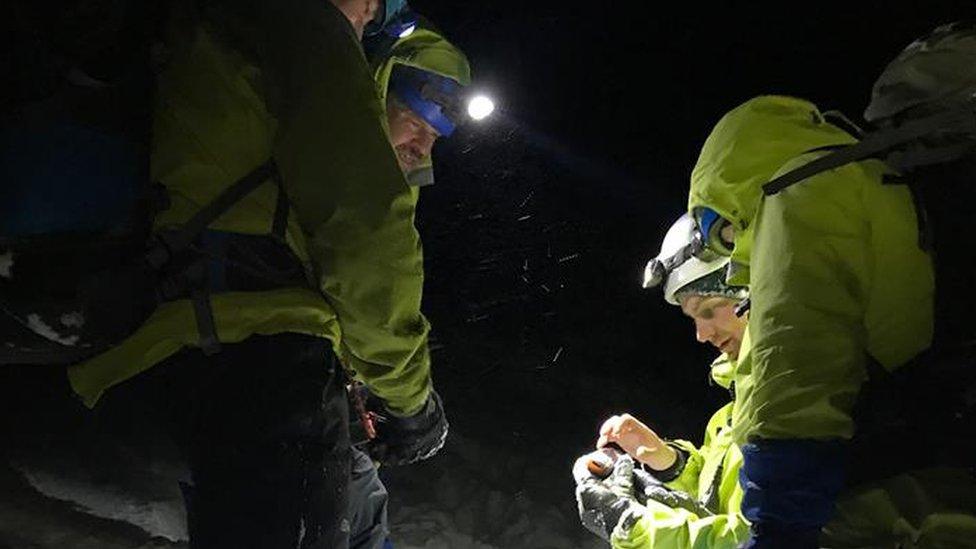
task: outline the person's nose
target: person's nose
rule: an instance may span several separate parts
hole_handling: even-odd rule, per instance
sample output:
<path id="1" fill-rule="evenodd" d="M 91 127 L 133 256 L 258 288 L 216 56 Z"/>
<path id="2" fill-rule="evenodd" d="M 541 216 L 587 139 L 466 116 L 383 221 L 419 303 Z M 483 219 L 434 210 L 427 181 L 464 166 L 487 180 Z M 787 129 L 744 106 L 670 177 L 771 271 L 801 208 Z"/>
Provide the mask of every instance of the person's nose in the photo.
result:
<path id="1" fill-rule="evenodd" d="M 695 319 L 696 338 L 698 342 L 703 343 L 710 342 L 715 335 L 715 330 L 711 323 L 707 321 L 699 319 Z"/>
<path id="2" fill-rule="evenodd" d="M 414 141 L 420 156 L 425 157 L 430 155 L 436 138 L 436 136 L 426 132 L 421 132 L 416 137 Z"/>

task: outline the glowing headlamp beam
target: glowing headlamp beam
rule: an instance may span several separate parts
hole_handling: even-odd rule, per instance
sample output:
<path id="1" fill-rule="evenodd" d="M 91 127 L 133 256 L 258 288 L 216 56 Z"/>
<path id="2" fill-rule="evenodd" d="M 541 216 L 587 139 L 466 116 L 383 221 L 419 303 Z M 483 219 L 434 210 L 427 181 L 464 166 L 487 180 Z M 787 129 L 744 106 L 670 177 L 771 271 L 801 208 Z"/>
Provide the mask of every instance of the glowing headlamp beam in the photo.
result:
<path id="1" fill-rule="evenodd" d="M 494 102 L 488 97 L 484 95 L 478 95 L 473 97 L 468 101 L 467 110 L 469 117 L 476 121 L 481 121 L 491 115 L 495 108 Z"/>

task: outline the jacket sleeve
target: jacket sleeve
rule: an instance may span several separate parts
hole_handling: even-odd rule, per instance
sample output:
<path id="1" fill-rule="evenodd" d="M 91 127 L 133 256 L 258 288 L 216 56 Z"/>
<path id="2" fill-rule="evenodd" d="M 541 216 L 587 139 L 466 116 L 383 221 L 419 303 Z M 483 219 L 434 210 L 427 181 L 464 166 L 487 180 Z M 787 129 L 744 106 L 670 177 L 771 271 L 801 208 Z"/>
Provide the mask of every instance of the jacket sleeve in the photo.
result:
<path id="1" fill-rule="evenodd" d="M 274 2 L 246 0 L 222 6 L 247 29 L 270 84 L 265 93 L 279 124 L 273 149 L 293 209 L 306 236 L 318 284 L 337 314 L 342 332 L 338 353 L 343 363 L 357 373 L 394 411 L 408 415 L 422 408 L 431 387 L 427 334 L 430 326 L 420 311 L 423 274 L 421 243 L 414 224 L 415 200 L 398 165 L 388 138 L 385 121 L 367 62 L 348 21 L 326 0 L 281 0 Z"/>
<path id="2" fill-rule="evenodd" d="M 621 532 L 619 528 L 612 533 L 611 544 L 614 549 L 650 549 L 658 547 L 666 547 L 676 549 L 696 548 L 733 549 L 749 537 L 749 524 L 739 513 L 729 513 L 704 517 L 699 517 L 692 513 L 683 509 L 673 509 L 651 500 L 646 507 L 641 510 L 641 516 L 633 527 L 627 532 Z"/>
<path id="3" fill-rule="evenodd" d="M 668 488 L 681 491 L 695 498 L 698 498 L 698 491 L 699 477 L 702 469 L 703 457 L 699 449 L 692 443 L 688 441 L 677 439 L 667 443 L 685 453 L 685 462 L 683 467 L 676 477 L 671 480 L 664 483 Z"/>

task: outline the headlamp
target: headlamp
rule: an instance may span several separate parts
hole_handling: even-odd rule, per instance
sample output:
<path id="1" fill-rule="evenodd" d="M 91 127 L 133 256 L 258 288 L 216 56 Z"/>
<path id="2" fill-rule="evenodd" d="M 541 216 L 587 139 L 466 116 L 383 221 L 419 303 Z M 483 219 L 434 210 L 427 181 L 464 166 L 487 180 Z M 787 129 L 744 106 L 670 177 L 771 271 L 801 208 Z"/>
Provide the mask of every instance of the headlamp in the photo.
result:
<path id="1" fill-rule="evenodd" d="M 479 121 L 483 120 L 492 114 L 495 108 L 495 104 L 491 98 L 482 94 L 472 96 L 468 99 L 467 108 L 468 116 L 475 121 Z"/>
<path id="2" fill-rule="evenodd" d="M 475 120 L 482 120 L 490 115 L 494 109 L 494 101 L 482 94 L 468 95 L 458 82 L 450 78 L 414 67 L 403 65 L 396 65 L 390 79 L 390 88 L 397 97 L 419 116 L 432 126 L 441 136 L 449 136 L 468 117 Z"/>
<path id="3" fill-rule="evenodd" d="M 720 251 L 715 250 L 706 240 L 696 219 L 688 219 L 687 223 L 681 230 L 690 231 L 691 235 L 686 237 L 688 243 L 677 248 L 671 255 L 663 257 L 664 251 L 656 258 L 648 262 L 645 268 L 643 287 L 648 288 L 657 286 L 663 283 L 677 270 L 690 260 L 694 258 L 704 263 L 710 263 L 728 255 Z M 710 228 L 722 218 L 713 219 L 710 215 L 707 221 L 711 221 Z"/>
<path id="4" fill-rule="evenodd" d="M 670 274 L 693 257 L 706 262 L 715 260 L 719 257 L 716 253 L 710 250 L 703 240 L 700 233 L 696 233 L 693 239 L 686 245 L 680 248 L 671 256 L 661 259 L 653 259 L 645 267 L 644 281 L 643 288 L 656 287 L 664 282 Z"/>

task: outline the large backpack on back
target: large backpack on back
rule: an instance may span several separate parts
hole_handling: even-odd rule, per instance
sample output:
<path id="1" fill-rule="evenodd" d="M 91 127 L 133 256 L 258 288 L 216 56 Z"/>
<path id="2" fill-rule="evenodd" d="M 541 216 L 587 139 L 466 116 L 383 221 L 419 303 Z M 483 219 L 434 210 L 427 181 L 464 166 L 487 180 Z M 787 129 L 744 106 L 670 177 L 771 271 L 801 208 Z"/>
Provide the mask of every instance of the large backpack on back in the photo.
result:
<path id="1" fill-rule="evenodd" d="M 854 438 L 853 480 L 862 481 L 924 466 L 952 464 L 976 467 L 976 320 L 976 235 L 973 231 L 976 209 L 976 24 L 956 23 L 940 27 L 907 47 L 885 69 L 873 87 L 871 101 L 864 114 L 869 128 L 857 144 L 838 147 L 809 163 L 777 177 L 763 186 L 768 196 L 819 173 L 850 163 L 872 158 L 886 162 L 896 173 L 884 183 L 909 185 L 918 215 L 919 245 L 932 255 L 936 273 L 935 334 L 932 348 L 910 364 L 892 373 L 875 364 L 869 369 L 869 381 L 863 386 L 854 415 L 858 435 Z M 926 451 L 905 452 L 905 435 Z"/>
<path id="2" fill-rule="evenodd" d="M 214 219 L 270 178 L 278 183 L 276 166 L 270 159 L 224 191 L 181 226 L 152 235 L 153 213 L 167 207 L 165 189 L 150 182 L 149 165 L 155 74 L 165 58 L 165 49 L 158 36 L 168 12 L 169 0 L 17 0 L 3 36 L 8 42 L 5 73 L 14 85 L 6 91 L 0 121 L 0 317 L 0 364 L 70 364 L 95 355 L 122 341 L 143 323 L 160 300 L 192 297 L 204 350 L 219 350 L 201 271 L 206 270 L 196 245 Z M 237 237 L 250 245 L 253 238 Z M 282 276 L 270 276 L 276 284 Z M 301 279 L 293 275 L 285 283 Z"/>
<path id="3" fill-rule="evenodd" d="M 937 276 L 936 347 L 976 346 L 976 323 L 968 320 L 973 300 L 969 297 L 976 286 L 976 269 L 972 268 L 974 244 L 968 233 L 976 192 L 976 57 L 976 23 L 956 23 L 939 27 L 927 36 L 912 43 L 889 64 L 875 83 L 865 117 L 871 128 L 857 144 L 839 147 L 818 159 L 775 178 L 764 185 L 764 193 L 771 195 L 817 174 L 853 162 L 873 158 L 882 160 L 900 174 L 887 179 L 886 183 L 910 185 L 919 215 L 920 245 L 934 255 Z"/>
<path id="4" fill-rule="evenodd" d="M 153 79 L 150 55 L 160 2 L 123 0 L 14 2 L 6 40 L 10 41 L 7 73 L 15 85 L 4 103 L 0 131 L 0 273 L 0 363 L 55 363 L 76 361 L 125 336 L 151 312 L 151 282 L 138 261 L 132 260 L 143 252 L 151 222 L 149 159 Z"/>

